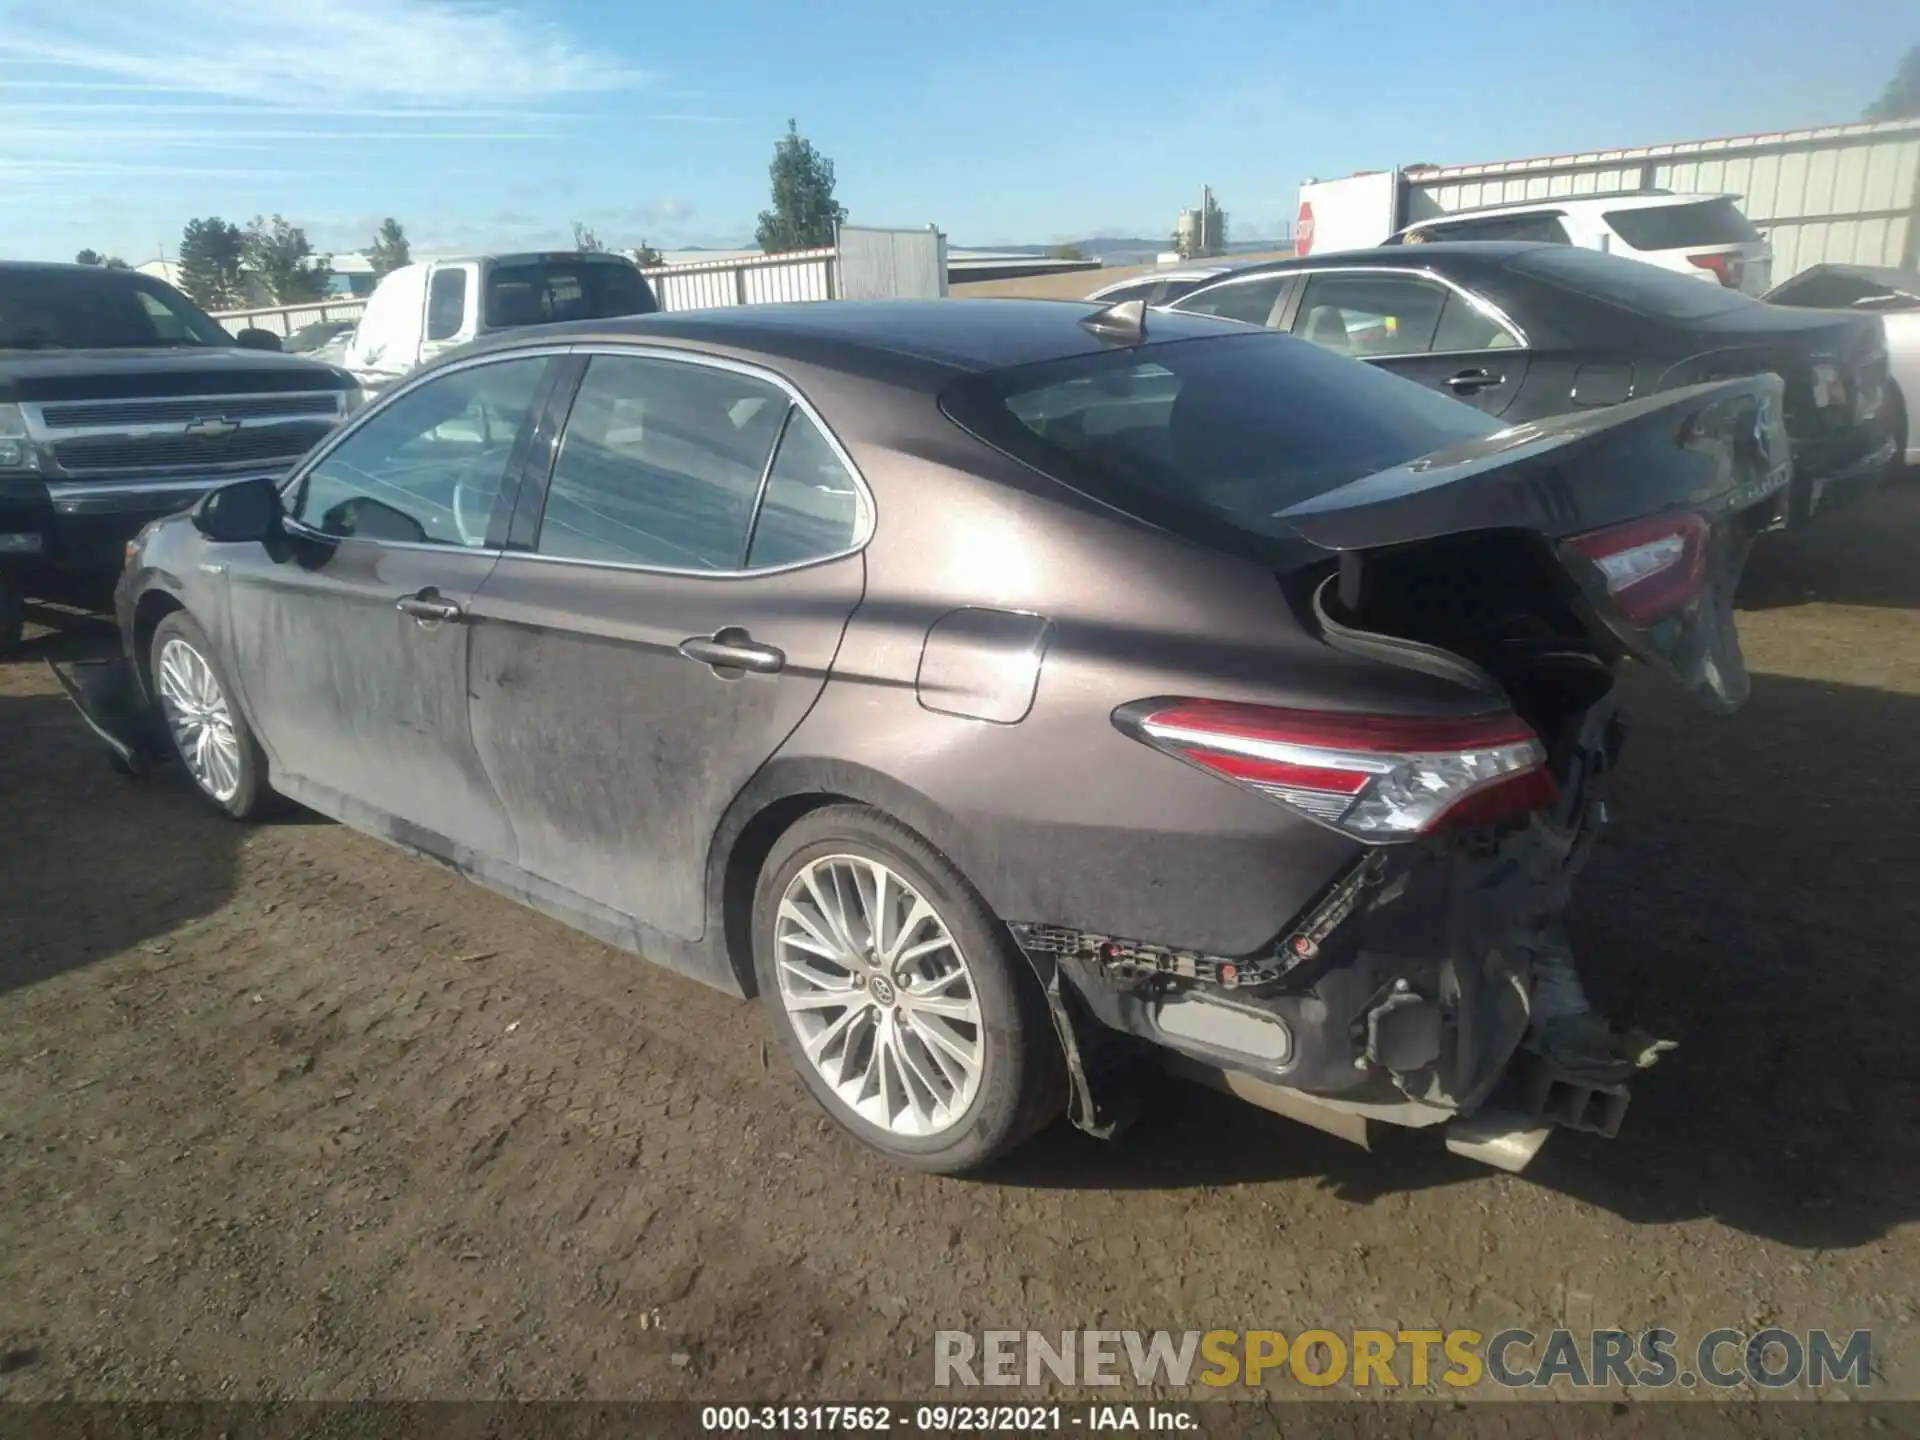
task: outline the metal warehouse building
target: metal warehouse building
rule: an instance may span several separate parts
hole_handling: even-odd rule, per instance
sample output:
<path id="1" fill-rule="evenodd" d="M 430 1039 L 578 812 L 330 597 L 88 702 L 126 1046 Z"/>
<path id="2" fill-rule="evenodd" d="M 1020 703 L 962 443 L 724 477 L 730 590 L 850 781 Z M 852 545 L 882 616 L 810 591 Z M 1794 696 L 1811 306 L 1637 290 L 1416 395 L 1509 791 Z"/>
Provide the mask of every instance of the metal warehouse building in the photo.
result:
<path id="1" fill-rule="evenodd" d="M 1423 199 L 1445 211 L 1626 190 L 1663 189 L 1678 193 L 1723 192 L 1741 195 L 1741 209 L 1770 237 L 1775 284 L 1818 263 L 1835 262 L 1914 268 L 1920 264 L 1920 118 L 1882 123 L 1867 123 L 1455 166 L 1409 166 L 1400 173 L 1413 196 L 1412 214 L 1430 213 Z"/>

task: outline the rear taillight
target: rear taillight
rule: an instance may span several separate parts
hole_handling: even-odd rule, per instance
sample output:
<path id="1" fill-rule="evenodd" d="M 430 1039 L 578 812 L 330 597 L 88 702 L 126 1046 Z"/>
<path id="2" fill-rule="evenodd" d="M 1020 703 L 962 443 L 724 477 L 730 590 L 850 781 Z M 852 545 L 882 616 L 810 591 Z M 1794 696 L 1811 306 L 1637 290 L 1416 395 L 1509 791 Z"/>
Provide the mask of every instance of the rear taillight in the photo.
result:
<path id="1" fill-rule="evenodd" d="M 1688 262 L 1697 268 L 1712 272 L 1724 287 L 1740 289 L 1744 264 L 1739 256 L 1725 253 L 1687 255 Z"/>
<path id="2" fill-rule="evenodd" d="M 1646 625 L 1684 606 L 1699 591 L 1705 575 L 1709 526 L 1701 516 L 1690 512 L 1638 520 L 1572 538 L 1567 544 L 1593 562 L 1603 576 L 1610 601 L 1632 624 Z"/>
<path id="3" fill-rule="evenodd" d="M 1491 824 L 1552 804 L 1558 791 L 1546 768 L 1546 751 L 1532 730 L 1511 713 L 1450 719 L 1353 715 L 1181 698 L 1130 706 L 1115 714 L 1116 724 L 1136 738 L 1365 841 L 1380 842 L 1406 839 L 1465 824 Z"/>

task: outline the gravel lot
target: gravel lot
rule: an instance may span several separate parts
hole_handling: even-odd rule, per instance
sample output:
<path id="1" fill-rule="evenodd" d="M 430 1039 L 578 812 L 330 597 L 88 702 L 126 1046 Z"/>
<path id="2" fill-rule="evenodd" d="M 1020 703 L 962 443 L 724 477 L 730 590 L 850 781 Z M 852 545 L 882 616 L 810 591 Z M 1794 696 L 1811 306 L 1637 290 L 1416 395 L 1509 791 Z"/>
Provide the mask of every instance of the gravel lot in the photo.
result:
<path id="1" fill-rule="evenodd" d="M 1490 1173 L 1407 1136 L 1371 1155 L 1204 1091 L 1167 1083 L 1130 1137 L 1107 1146 L 1060 1127 L 991 1178 L 956 1182 L 894 1172 L 830 1130 L 773 1055 L 758 1011 L 646 966 L 345 829 L 307 817 L 248 830 L 201 811 L 176 774 L 133 783 L 109 773 L 39 661 L 110 645 L 104 626 L 62 612 L 0 680 L 0 1397 L 896 1397 L 927 1395 L 936 1328 L 1590 1326 L 1873 1328 L 1877 1394 L 1920 1398 L 1920 969 L 1914 957 L 1920 744 L 1920 485 L 1912 484 L 1755 557 L 1742 626 L 1756 680 L 1750 709 L 1728 722 L 1697 717 L 1635 678 L 1636 723 L 1615 814 L 1574 918 L 1594 992 L 1617 1015 L 1682 1043 L 1642 1085 L 1620 1140 L 1557 1136 L 1525 1179 Z"/>

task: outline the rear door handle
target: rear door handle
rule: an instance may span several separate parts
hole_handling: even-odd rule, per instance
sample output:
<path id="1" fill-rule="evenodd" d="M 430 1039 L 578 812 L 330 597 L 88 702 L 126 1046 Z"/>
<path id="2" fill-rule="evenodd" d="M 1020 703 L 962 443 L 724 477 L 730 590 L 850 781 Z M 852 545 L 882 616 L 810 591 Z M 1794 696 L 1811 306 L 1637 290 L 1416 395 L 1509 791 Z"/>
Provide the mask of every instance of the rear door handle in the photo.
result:
<path id="1" fill-rule="evenodd" d="M 1470 394 L 1504 382 L 1504 376 L 1492 374 L 1483 369 L 1472 369 L 1461 372 L 1446 379 L 1444 383 L 1448 388 L 1458 393 Z"/>
<path id="2" fill-rule="evenodd" d="M 396 603 L 397 610 L 422 622 L 447 622 L 464 620 L 466 614 L 460 605 L 441 596 L 435 588 L 428 587 L 415 594 L 400 598 Z"/>
<path id="3" fill-rule="evenodd" d="M 678 650 L 684 657 L 709 666 L 723 676 L 730 672 L 768 675 L 779 673 L 785 665 L 785 653 L 776 647 L 754 641 L 743 627 L 725 627 L 710 637 L 690 637 L 679 644 Z"/>

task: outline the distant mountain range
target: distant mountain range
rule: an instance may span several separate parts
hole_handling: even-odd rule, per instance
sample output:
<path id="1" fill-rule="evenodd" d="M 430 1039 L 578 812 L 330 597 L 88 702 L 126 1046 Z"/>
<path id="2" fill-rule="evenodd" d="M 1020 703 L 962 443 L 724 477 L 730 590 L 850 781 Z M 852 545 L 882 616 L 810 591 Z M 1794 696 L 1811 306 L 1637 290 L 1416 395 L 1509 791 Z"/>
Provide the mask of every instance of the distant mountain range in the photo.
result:
<path id="1" fill-rule="evenodd" d="M 1158 238 L 1134 236 L 1096 236 L 1068 242 L 1090 258 L 1099 258 L 1109 266 L 1148 263 L 1171 248 L 1171 235 Z M 1286 247 L 1289 241 L 1268 239 L 1229 242 L 1227 254 L 1258 253 Z M 958 247 L 989 249 L 999 253 L 1045 255 L 1058 246 L 1011 244 L 977 247 Z"/>

